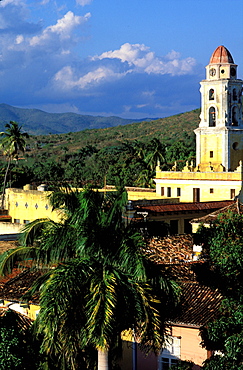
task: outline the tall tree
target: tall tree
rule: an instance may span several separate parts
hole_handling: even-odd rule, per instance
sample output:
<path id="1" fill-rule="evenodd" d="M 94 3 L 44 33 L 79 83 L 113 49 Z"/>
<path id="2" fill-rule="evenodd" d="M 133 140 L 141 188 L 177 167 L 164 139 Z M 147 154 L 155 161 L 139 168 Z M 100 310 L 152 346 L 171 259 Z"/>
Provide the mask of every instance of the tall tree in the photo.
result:
<path id="1" fill-rule="evenodd" d="M 155 171 L 155 169 L 158 163 L 163 164 L 165 161 L 166 147 L 159 139 L 155 138 L 154 138 L 148 143 L 147 148 L 147 153 L 145 158 L 145 162 L 148 163 L 149 166 L 152 171 Z"/>
<path id="2" fill-rule="evenodd" d="M 14 121 L 11 121 L 5 125 L 6 130 L 4 132 L 0 132 L 0 137 L 2 137 L 0 144 L 0 148 L 3 152 L 7 159 L 7 165 L 5 173 L 2 191 L 2 197 L 1 208 L 4 209 L 4 198 L 7 180 L 7 177 L 12 159 L 18 159 L 19 152 L 24 153 L 26 145 L 25 137 L 26 139 L 30 136 L 25 132 L 21 132 L 22 126 L 18 126 L 20 125 Z"/>
<path id="3" fill-rule="evenodd" d="M 142 343 L 150 346 L 157 351 L 161 349 L 166 328 L 165 324 L 177 299 L 178 288 L 176 284 L 163 274 L 158 266 L 154 266 L 141 252 L 144 245 L 141 235 L 129 226 L 125 227 L 123 220 L 124 207 L 127 203 L 127 194 L 123 190 L 105 195 L 91 190 L 86 190 L 80 193 L 53 193 L 52 203 L 62 211 L 63 218 L 60 223 L 44 220 L 38 220 L 26 226 L 23 236 L 23 247 L 9 254 L 4 262 L 4 266 L 10 266 L 25 255 L 35 257 L 33 261 L 39 267 L 52 267 L 35 285 L 31 293 L 40 288 L 41 308 L 37 321 L 37 331 L 44 336 L 42 347 L 43 351 L 57 358 L 61 370 L 66 366 L 71 369 L 77 369 L 79 360 L 83 350 L 90 346 L 98 350 L 98 368 L 108 369 L 108 352 L 112 345 L 118 341 L 122 330 L 134 328 Z M 106 364 L 101 364 L 101 359 Z"/>
<path id="4" fill-rule="evenodd" d="M 208 259 L 208 271 L 204 265 L 204 270 L 199 276 L 203 283 L 219 289 L 222 294 L 223 298 L 220 315 L 217 319 L 207 325 L 201 332 L 204 347 L 209 350 L 214 351 L 214 353 L 205 363 L 204 368 L 207 370 L 218 370 L 223 369 L 230 370 L 243 369 L 243 357 L 242 353 L 243 343 L 243 253 L 243 215 L 228 212 L 219 216 L 217 221 L 209 228 L 202 227 L 199 232 L 199 239 L 203 243 L 205 255 Z"/>

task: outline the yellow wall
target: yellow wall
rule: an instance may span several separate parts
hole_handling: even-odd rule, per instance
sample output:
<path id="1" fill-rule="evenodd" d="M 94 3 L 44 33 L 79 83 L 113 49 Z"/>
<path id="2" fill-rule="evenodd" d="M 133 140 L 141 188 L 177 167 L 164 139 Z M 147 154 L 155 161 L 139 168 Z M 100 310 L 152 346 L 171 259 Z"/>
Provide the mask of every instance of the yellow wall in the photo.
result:
<path id="1" fill-rule="evenodd" d="M 32 304 L 26 305 L 20 302 L 14 302 L 14 303 L 11 301 L 5 300 L 3 304 L 4 305 L 6 306 L 10 304 L 11 302 L 10 308 L 25 315 L 29 317 L 30 319 L 35 320 L 36 318 L 40 308 L 39 305 Z"/>
<path id="2" fill-rule="evenodd" d="M 49 218 L 57 222 L 60 218 L 60 214 L 56 211 L 53 212 L 49 204 L 48 197 L 51 192 L 47 191 L 30 190 L 13 188 L 8 188 L 10 189 L 6 189 L 6 204 L 5 206 L 8 210 L 9 215 L 12 217 L 12 223 L 16 223 L 23 224 L 27 221 L 32 221 L 39 218 Z M 133 191 L 130 187 L 128 190 L 128 200 L 157 199 L 164 199 L 154 191 L 136 188 Z M 108 189 L 99 189 L 99 191 L 113 191 L 116 189 L 112 187 Z M 165 202 L 167 201 L 165 198 Z"/>
<path id="3" fill-rule="evenodd" d="M 48 201 L 48 196 L 51 192 L 44 191 L 44 192 L 36 190 L 27 190 L 11 188 L 6 190 L 6 206 L 8 210 L 9 214 L 12 218 L 12 223 L 18 223 L 23 224 L 27 221 L 32 221 L 39 218 L 50 218 L 55 221 L 59 220 L 59 215 L 55 210 L 53 213 Z"/>
<path id="4" fill-rule="evenodd" d="M 200 201 L 203 202 L 209 201 L 230 200 L 234 189 L 235 196 L 238 195 L 241 188 L 241 172 L 189 172 L 157 171 L 155 180 L 156 184 L 156 193 L 161 195 L 161 188 L 164 188 L 164 194 L 167 194 L 167 188 L 171 188 L 171 197 L 177 196 L 177 188 L 181 188 L 181 195 L 179 198 L 180 202 L 193 202 L 193 188 L 200 188 Z"/>
<path id="5" fill-rule="evenodd" d="M 235 133 L 231 133 L 231 145 L 229 149 L 230 151 L 231 164 L 231 168 L 232 170 L 236 168 L 238 166 L 240 159 L 242 162 L 243 158 L 243 144 L 242 133 L 241 136 L 239 131 L 239 134 Z M 238 143 L 236 149 L 233 149 L 233 145 L 234 143 Z"/>
<path id="6" fill-rule="evenodd" d="M 217 133 L 213 134 L 201 135 L 201 157 L 200 162 L 203 163 L 207 163 L 211 162 L 213 164 L 219 164 L 223 163 L 222 156 L 222 149 L 223 145 L 222 140 L 222 133 Z M 213 151 L 213 156 L 211 159 L 210 156 L 210 151 Z"/>

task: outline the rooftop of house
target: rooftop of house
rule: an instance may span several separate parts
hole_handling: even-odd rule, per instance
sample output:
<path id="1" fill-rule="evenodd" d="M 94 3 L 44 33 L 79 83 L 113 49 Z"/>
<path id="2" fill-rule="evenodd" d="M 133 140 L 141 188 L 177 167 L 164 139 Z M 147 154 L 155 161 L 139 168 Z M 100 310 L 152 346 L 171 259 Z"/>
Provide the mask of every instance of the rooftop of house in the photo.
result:
<path id="1" fill-rule="evenodd" d="M 182 288 L 182 297 L 180 309 L 176 316 L 171 322 L 175 325 L 184 325 L 197 328 L 205 324 L 216 316 L 222 299 L 219 291 L 211 289 L 198 283 L 195 272 L 195 266 L 199 265 L 203 268 L 204 261 L 191 261 L 193 241 L 191 235 L 181 235 L 179 236 L 170 236 L 163 238 L 153 238 L 148 241 L 147 247 L 145 252 L 153 261 L 160 265 L 166 271 L 170 272 L 179 282 Z M 15 269 L 11 275 L 0 281 L 0 299 L 16 301 L 21 302 L 23 294 L 25 294 L 40 275 L 42 273 L 29 270 L 22 271 Z M 38 295 L 36 295 L 30 303 L 38 304 Z"/>
<path id="2" fill-rule="evenodd" d="M 184 262 L 192 260 L 193 250 L 193 239 L 191 235 L 187 234 L 179 235 L 167 236 L 162 238 L 156 237 L 150 238 L 147 242 L 147 247 L 145 252 L 151 260 L 158 264 L 163 264 Z"/>
<path id="3" fill-rule="evenodd" d="M 7 251 L 8 250 L 12 249 L 16 247 L 17 247 L 18 243 L 17 241 L 6 241 L 6 240 L 4 241 L 0 240 L 0 255 Z"/>
<path id="4" fill-rule="evenodd" d="M 2 318 L 9 313 L 10 313 L 16 317 L 18 326 L 22 331 L 26 331 L 33 322 L 30 318 L 23 314 L 14 310 L 11 310 L 11 308 L 7 306 L 0 306 L 0 318 Z"/>
<path id="5" fill-rule="evenodd" d="M 243 204 L 238 201 L 235 201 L 229 205 L 219 209 L 205 216 L 198 218 L 193 219 L 189 222 L 194 223 L 196 223 L 211 224 L 215 222 L 220 214 L 226 214 L 229 212 L 235 213 L 238 214 L 243 214 Z"/>
<path id="6" fill-rule="evenodd" d="M 232 200 L 228 200 L 224 201 L 215 201 L 205 202 L 183 203 L 163 204 L 155 205 L 157 204 L 145 205 L 140 205 L 136 206 L 137 211 L 146 211 L 152 213 L 158 213 L 163 214 L 161 213 L 176 212 L 184 212 L 211 211 L 209 210 L 214 211 L 230 205 L 235 201 Z"/>
<path id="7" fill-rule="evenodd" d="M 17 268 L 15 268 L 9 276 L 0 279 L 0 299 L 11 301 L 21 302 L 24 294 L 27 293 L 30 288 L 33 284 L 41 275 L 41 271 L 32 271 L 29 269 L 22 271 Z M 34 303 L 38 304 L 39 300 L 39 295 L 37 294 L 32 298 L 30 303 Z"/>
<path id="8" fill-rule="evenodd" d="M 210 321 L 214 319 L 219 313 L 219 308 L 222 301 L 222 297 L 220 293 L 217 289 L 211 289 L 208 287 L 197 283 L 187 282 L 183 282 L 182 285 L 182 296 L 180 310 L 177 315 L 172 321 L 173 324 L 182 325 L 186 325 L 190 326 L 199 327 L 205 325 Z"/>

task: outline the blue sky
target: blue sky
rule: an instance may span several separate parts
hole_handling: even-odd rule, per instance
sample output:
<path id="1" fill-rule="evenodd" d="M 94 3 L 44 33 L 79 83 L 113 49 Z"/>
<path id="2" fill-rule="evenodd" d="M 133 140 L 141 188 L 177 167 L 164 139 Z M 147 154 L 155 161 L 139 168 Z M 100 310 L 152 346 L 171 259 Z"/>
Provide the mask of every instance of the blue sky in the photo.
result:
<path id="1" fill-rule="evenodd" d="M 0 5 L 0 102 L 23 108 L 35 108 L 50 112 L 74 112 L 82 114 L 101 115 L 106 116 L 115 115 L 126 118 L 164 117 L 198 108 L 200 104 L 199 83 L 205 76 L 205 68 L 214 50 L 220 45 L 227 46 L 238 66 L 238 78 L 243 78 L 243 0 L 71 0 L 66 1 L 42 0 L 1 0 Z"/>

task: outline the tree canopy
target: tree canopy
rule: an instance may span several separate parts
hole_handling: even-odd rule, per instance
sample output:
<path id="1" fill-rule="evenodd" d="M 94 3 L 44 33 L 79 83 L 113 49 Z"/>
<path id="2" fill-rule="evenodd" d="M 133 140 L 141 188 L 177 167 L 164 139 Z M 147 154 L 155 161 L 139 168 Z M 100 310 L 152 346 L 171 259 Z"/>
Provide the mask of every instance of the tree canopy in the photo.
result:
<path id="1" fill-rule="evenodd" d="M 124 223 L 124 208 L 127 203 L 127 194 L 122 188 L 117 191 L 104 194 L 88 189 L 81 192 L 66 191 L 53 193 L 51 200 L 54 207 L 58 207 L 63 219 L 57 223 L 47 219 L 38 220 L 26 225 L 22 237 L 22 246 L 8 253 L 2 263 L 2 272 L 12 268 L 15 262 L 31 257 L 34 266 L 43 270 L 44 274 L 35 284 L 29 293 L 29 298 L 35 291 L 40 291 L 40 312 L 36 321 L 36 332 L 43 337 L 42 352 L 48 356 L 48 361 L 54 358 L 60 369 L 78 369 L 81 358 L 87 368 L 93 369 L 85 355 L 91 348 L 105 354 L 120 340 L 121 332 L 126 329 L 133 329 L 144 347 L 156 351 L 160 351 L 166 330 L 166 322 L 171 315 L 178 301 L 179 288 L 174 281 L 148 259 L 143 252 L 144 242 L 140 233 Z M 108 356 L 100 356 L 105 360 L 108 367 Z"/>
<path id="2" fill-rule="evenodd" d="M 208 270 L 204 270 L 203 274 L 200 277 L 202 282 L 220 290 L 223 298 L 219 317 L 214 321 L 209 323 L 207 327 L 201 329 L 202 345 L 207 349 L 213 351 L 213 355 L 205 362 L 204 368 L 207 370 L 219 370 L 223 369 L 230 370 L 243 369 L 243 357 L 242 353 L 243 343 L 243 246 L 243 215 L 228 212 L 228 213 L 220 215 L 215 223 L 209 228 L 202 227 L 199 231 L 199 235 L 204 247 L 204 251 L 208 261 Z"/>

